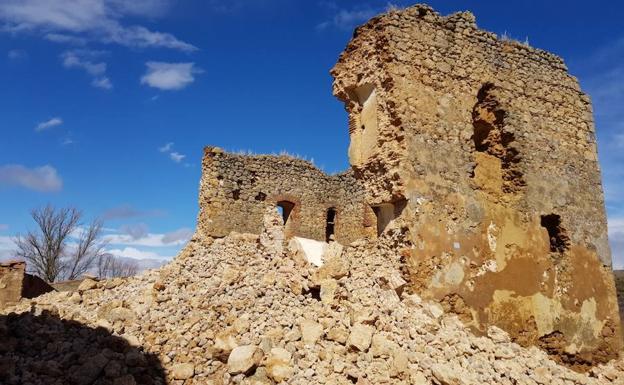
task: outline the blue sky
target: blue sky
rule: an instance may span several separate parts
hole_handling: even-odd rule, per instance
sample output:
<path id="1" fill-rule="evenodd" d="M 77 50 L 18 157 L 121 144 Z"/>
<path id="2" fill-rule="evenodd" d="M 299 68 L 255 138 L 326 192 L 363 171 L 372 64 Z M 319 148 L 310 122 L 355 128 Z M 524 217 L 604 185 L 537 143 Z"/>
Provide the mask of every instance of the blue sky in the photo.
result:
<path id="1" fill-rule="evenodd" d="M 142 0 L 0 0 L 0 258 L 10 257 L 10 237 L 32 226 L 28 210 L 50 202 L 58 206 L 72 205 L 83 210 L 86 218 L 104 217 L 109 249 L 119 255 L 138 258 L 169 258 L 175 255 L 195 227 L 202 146 L 217 145 L 231 151 L 248 150 L 259 153 L 276 153 L 284 150 L 311 159 L 328 173 L 346 169 L 348 140 L 346 117 L 342 104 L 331 95 L 330 69 L 351 36 L 353 27 L 389 7 L 387 1 L 207 0 Z M 624 23 L 624 3 L 600 0 L 588 4 L 580 1 L 446 1 L 429 2 L 441 14 L 471 9 L 480 27 L 524 41 L 562 56 L 583 87 L 593 98 L 610 225 L 610 236 L 617 266 L 624 266 Z M 413 4 L 396 0 L 396 7 Z"/>

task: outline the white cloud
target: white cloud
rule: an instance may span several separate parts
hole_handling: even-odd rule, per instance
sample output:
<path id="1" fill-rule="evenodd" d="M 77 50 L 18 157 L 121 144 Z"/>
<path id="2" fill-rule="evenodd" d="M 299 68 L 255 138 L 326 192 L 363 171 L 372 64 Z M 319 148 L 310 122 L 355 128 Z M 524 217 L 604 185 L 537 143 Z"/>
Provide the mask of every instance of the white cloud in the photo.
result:
<path id="1" fill-rule="evenodd" d="M 57 173 L 56 169 L 49 165 L 39 167 L 31 168 L 21 165 L 12 164 L 8 165 L 0 166 L 0 186 L 14 186 L 21 187 L 40 192 L 53 192 L 60 191 L 63 185 L 61 177 Z"/>
<path id="2" fill-rule="evenodd" d="M 583 88 L 592 98 L 599 152 L 600 163 L 602 170 L 605 198 L 609 219 L 609 236 L 613 257 L 613 265 L 617 268 L 624 269 L 624 170 L 621 165 L 624 161 L 624 111 L 621 107 L 624 103 L 624 83 L 620 80 L 624 78 L 624 65 L 621 59 L 624 54 L 624 35 L 612 39 L 609 43 L 597 48 L 593 53 L 580 56 L 570 66 L 578 76 Z"/>
<path id="3" fill-rule="evenodd" d="M 0 231 L 4 231 L 8 229 L 10 227 L 6 224 L 0 224 Z"/>
<path id="4" fill-rule="evenodd" d="M 108 89 L 112 89 L 113 87 L 111 82 L 109 78 L 107 77 L 98 77 L 100 78 L 95 78 L 91 83 L 91 85 L 97 88 Z"/>
<path id="5" fill-rule="evenodd" d="M 357 25 L 363 23 L 377 14 L 383 11 L 383 9 L 374 9 L 368 6 L 348 10 L 338 8 L 335 3 L 327 3 L 323 4 L 335 14 L 329 19 L 316 25 L 317 30 L 324 30 L 331 26 L 338 28 L 347 30 L 353 28 Z M 386 7 L 390 9 L 390 4 Z"/>
<path id="6" fill-rule="evenodd" d="M 175 49 L 183 51 L 193 51 L 198 49 L 190 44 L 180 40 L 168 33 L 153 31 L 139 25 L 133 25 L 127 26 L 122 23 L 123 19 L 128 17 L 137 18 L 143 17 L 152 18 L 164 15 L 171 0 L 151 0 L 133 1 L 111 0 L 3 0 L 0 4 L 0 21 L 4 21 L 4 30 L 15 33 L 26 32 L 40 32 L 49 40 L 68 43 L 83 40 L 92 40 L 107 43 L 114 43 L 131 47 L 159 47 Z"/>
<path id="7" fill-rule="evenodd" d="M 61 55 L 64 67 L 69 69 L 74 68 L 81 69 L 94 78 L 91 83 L 95 88 L 109 89 L 113 88 L 110 79 L 106 76 L 107 64 L 99 59 L 108 52 L 100 51 L 83 49 L 66 51 Z"/>
<path id="8" fill-rule="evenodd" d="M 150 217 L 161 216 L 166 215 L 164 211 L 159 209 L 145 210 L 138 209 L 128 204 L 124 204 L 107 210 L 101 216 L 103 220 L 113 220 L 133 218 L 142 217 Z"/>
<path id="9" fill-rule="evenodd" d="M 179 163 L 187 156 L 176 152 L 171 152 L 169 155 L 172 160 L 177 163 Z"/>
<path id="10" fill-rule="evenodd" d="M 105 251 L 115 256 L 127 258 L 138 259 L 170 259 L 172 256 L 161 255 L 155 252 L 151 251 L 145 251 L 132 247 L 126 247 L 122 249 L 109 249 Z"/>
<path id="11" fill-rule="evenodd" d="M 612 218 L 614 217 L 608 219 L 609 233 L 611 234 L 620 233 L 624 233 L 624 217 L 618 218 Z"/>
<path id="12" fill-rule="evenodd" d="M 183 228 L 167 233 L 148 233 L 146 228 L 130 228 L 122 226 L 121 231 L 106 235 L 102 238 L 107 242 L 112 245 L 142 247 L 164 247 L 184 245 L 193 236 L 193 231 L 187 228 Z"/>
<path id="13" fill-rule="evenodd" d="M 16 246 L 11 237 L 7 236 L 0 236 L 0 261 L 4 261 L 16 258 L 14 253 Z"/>
<path id="14" fill-rule="evenodd" d="M 19 60 L 25 58 L 27 55 L 25 51 L 24 50 L 14 49 L 13 49 L 8 52 L 7 57 L 12 60 Z"/>
<path id="15" fill-rule="evenodd" d="M 149 227 L 144 223 L 138 223 L 136 224 L 132 224 L 124 225 L 120 227 L 120 231 L 124 234 L 128 235 L 135 240 L 140 239 L 148 235 L 149 231 Z"/>
<path id="16" fill-rule="evenodd" d="M 181 163 L 186 157 L 186 155 L 180 153 L 175 151 L 172 151 L 174 143 L 172 142 L 168 142 L 163 146 L 158 148 L 159 151 L 163 153 L 167 153 L 168 154 L 170 159 L 174 161 L 176 163 Z M 186 167 L 189 164 L 185 164 Z"/>
<path id="17" fill-rule="evenodd" d="M 172 148 L 174 144 L 173 142 L 168 142 L 163 146 L 158 149 L 159 151 L 165 153 L 169 152 Z"/>
<path id="18" fill-rule="evenodd" d="M 194 233 L 192 229 L 186 228 L 182 228 L 172 232 L 164 234 L 162 241 L 167 244 L 175 243 L 180 241 L 185 243 L 190 240 Z"/>
<path id="19" fill-rule="evenodd" d="M 63 66 L 66 68 L 79 68 L 84 70 L 89 74 L 93 76 L 103 75 L 106 71 L 107 65 L 105 62 L 95 62 L 90 61 L 106 53 L 102 51 L 86 50 L 72 50 L 64 52 L 61 56 L 63 60 Z"/>
<path id="20" fill-rule="evenodd" d="M 44 35 L 45 39 L 52 42 L 64 44 L 68 44 L 80 46 L 83 46 L 87 44 L 87 39 L 76 36 L 67 35 L 59 33 L 48 33 Z"/>
<path id="21" fill-rule="evenodd" d="M 71 137 L 67 137 L 61 141 L 61 145 L 66 146 L 76 143 L 75 142 Z"/>
<path id="22" fill-rule="evenodd" d="M 141 84 L 146 84 L 151 87 L 157 88 L 163 90 L 179 90 L 184 88 L 195 81 L 194 74 L 202 73 L 202 70 L 195 67 L 193 63 L 176 63 L 154 62 L 146 62 L 147 72 L 141 77 Z"/>
<path id="23" fill-rule="evenodd" d="M 54 117 L 46 121 L 42 122 L 41 122 L 35 127 L 35 131 L 40 132 L 59 125 L 63 124 L 63 120 L 59 117 Z"/>
<path id="24" fill-rule="evenodd" d="M 612 251 L 613 269 L 620 270 L 624 269 L 624 217 L 611 217 L 608 222 L 609 224 L 609 239 L 611 246 Z"/>

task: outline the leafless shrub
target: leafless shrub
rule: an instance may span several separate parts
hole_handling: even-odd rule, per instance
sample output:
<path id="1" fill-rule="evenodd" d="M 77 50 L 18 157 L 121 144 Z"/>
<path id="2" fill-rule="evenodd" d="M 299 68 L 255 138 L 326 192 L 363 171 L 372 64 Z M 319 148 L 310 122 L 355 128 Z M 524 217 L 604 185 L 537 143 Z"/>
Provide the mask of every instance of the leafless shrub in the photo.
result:
<path id="1" fill-rule="evenodd" d="M 136 275 L 138 271 L 138 264 L 134 261 L 124 260 L 111 254 L 104 254 L 97 259 L 97 276 L 102 279 L 118 277 L 126 277 Z"/>
<path id="2" fill-rule="evenodd" d="M 24 236 L 19 235 L 14 239 L 17 246 L 16 256 L 27 261 L 30 271 L 49 282 L 61 280 L 72 280 L 77 278 L 88 271 L 103 253 L 105 243 L 100 239 L 102 224 L 98 219 L 84 227 L 81 221 L 82 213 L 73 207 L 56 209 L 51 204 L 41 208 L 32 209 L 31 216 L 39 228 L 34 231 L 30 231 Z M 70 242 L 69 238 L 76 238 L 76 242 Z"/>

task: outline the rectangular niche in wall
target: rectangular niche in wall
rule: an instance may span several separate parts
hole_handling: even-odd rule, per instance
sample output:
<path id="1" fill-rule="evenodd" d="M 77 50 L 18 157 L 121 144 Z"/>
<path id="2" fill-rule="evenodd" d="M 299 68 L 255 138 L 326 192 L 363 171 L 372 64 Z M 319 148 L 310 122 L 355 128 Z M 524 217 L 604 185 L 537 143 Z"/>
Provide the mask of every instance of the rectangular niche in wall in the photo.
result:
<path id="1" fill-rule="evenodd" d="M 373 206 L 373 210 L 377 218 L 377 235 L 379 236 L 385 231 L 388 226 L 392 221 L 400 216 L 406 206 L 407 201 L 404 199 L 389 203 L 383 203 L 377 206 Z"/>
<path id="2" fill-rule="evenodd" d="M 378 133 L 377 102 L 376 90 L 372 84 L 365 84 L 354 89 L 351 96 L 357 104 L 357 108 L 350 110 L 350 131 L 351 141 L 349 149 L 349 154 L 351 165 L 360 165 L 366 162 L 366 160 L 372 156 L 375 149 Z"/>

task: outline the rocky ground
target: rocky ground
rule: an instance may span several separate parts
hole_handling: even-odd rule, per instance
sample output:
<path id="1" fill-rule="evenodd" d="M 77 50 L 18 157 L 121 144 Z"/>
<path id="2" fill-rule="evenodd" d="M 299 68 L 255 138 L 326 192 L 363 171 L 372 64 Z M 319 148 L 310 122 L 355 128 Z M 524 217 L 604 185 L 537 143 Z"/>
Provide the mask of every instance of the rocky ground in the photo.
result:
<path id="1" fill-rule="evenodd" d="M 374 247 L 361 243 L 344 247 L 334 242 L 327 251 L 324 267 L 316 268 L 306 262 L 296 250 L 283 249 L 276 219 L 262 236 L 238 234 L 215 240 L 195 240 L 170 264 L 137 277 L 99 282 L 86 279 L 75 293 L 52 293 L 23 302 L 0 317 L 0 384 L 278 384 L 504 384 L 624 384 L 624 362 L 613 362 L 582 374 L 557 364 L 536 348 L 525 349 L 510 341 L 506 333 L 494 327 L 490 328 L 487 336 L 476 337 L 454 316 L 445 314 L 439 305 L 426 302 L 404 290 L 400 259 L 396 252 L 397 234 Z"/>

